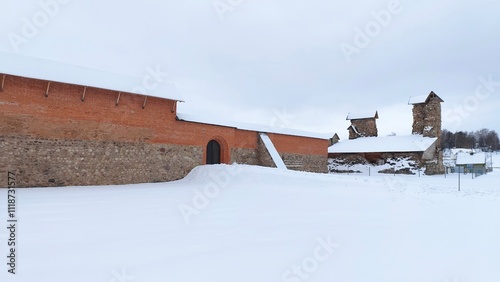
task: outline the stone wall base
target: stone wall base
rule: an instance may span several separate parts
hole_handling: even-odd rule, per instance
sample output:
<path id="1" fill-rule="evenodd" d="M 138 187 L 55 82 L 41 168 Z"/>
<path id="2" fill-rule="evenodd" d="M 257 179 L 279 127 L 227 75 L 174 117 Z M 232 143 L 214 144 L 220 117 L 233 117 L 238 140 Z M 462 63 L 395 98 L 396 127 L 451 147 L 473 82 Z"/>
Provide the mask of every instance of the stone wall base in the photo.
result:
<path id="1" fill-rule="evenodd" d="M 328 157 L 326 156 L 309 155 L 287 154 L 283 154 L 282 157 L 287 168 L 291 170 L 304 171 L 308 172 L 323 173 L 328 173 Z"/>
<path id="2" fill-rule="evenodd" d="M 116 185 L 173 181 L 183 178 L 195 167 L 202 164 L 204 151 L 203 147 L 166 144 L 153 144 L 141 142 L 128 142 L 73 140 L 38 138 L 23 136 L 0 136 L 0 188 L 6 188 L 8 184 L 7 177 L 8 172 L 16 173 L 16 186 L 21 188 L 32 187 L 90 186 L 95 185 Z M 327 173 L 327 157 L 310 155 L 288 154 L 283 154 L 284 161 L 289 169 L 323 173 Z M 235 163 L 274 167 L 274 163 L 265 149 L 259 145 L 258 149 L 231 148 L 231 163 Z"/>
<path id="3" fill-rule="evenodd" d="M 7 171 L 16 172 L 17 187 L 48 187 L 69 186 L 114 185 L 171 181 L 180 179 L 186 175 L 196 166 L 201 164 L 203 148 L 199 147 L 164 144 L 157 144 L 125 142 L 50 139 L 25 137 L 27 136 L 12 137 L 0 136 L 0 187 L 7 188 Z"/>
<path id="4" fill-rule="evenodd" d="M 286 153 L 282 153 L 281 156 L 288 169 L 293 170 L 310 172 L 321 173 L 328 173 L 328 168 L 327 164 L 328 160 L 327 156 L 307 155 Z M 276 166 L 265 146 L 259 137 L 259 141 L 257 150 L 251 149 L 233 148 L 231 151 L 231 161 L 242 164 L 259 165 L 269 167 L 276 167 Z"/>

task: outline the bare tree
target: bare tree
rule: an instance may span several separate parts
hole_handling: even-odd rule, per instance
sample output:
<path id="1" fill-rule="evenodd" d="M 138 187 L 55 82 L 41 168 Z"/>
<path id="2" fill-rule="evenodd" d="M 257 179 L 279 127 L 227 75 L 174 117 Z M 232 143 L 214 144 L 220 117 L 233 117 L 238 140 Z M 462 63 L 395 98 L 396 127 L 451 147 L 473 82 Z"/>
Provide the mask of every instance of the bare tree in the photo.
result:
<path id="1" fill-rule="evenodd" d="M 500 140 L 498 135 L 496 131 L 484 128 L 473 132 L 468 132 L 460 131 L 453 133 L 445 129 L 442 131 L 441 140 L 441 148 L 481 148 L 486 150 L 490 150 L 496 151 L 500 150 Z"/>

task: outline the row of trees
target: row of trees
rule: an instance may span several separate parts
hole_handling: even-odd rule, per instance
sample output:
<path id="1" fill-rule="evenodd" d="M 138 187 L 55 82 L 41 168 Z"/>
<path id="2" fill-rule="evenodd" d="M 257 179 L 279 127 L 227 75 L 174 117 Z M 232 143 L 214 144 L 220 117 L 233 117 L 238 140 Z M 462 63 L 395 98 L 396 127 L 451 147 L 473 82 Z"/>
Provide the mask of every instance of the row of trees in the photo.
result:
<path id="1" fill-rule="evenodd" d="M 496 131 L 487 129 L 484 128 L 475 132 L 466 132 L 460 131 L 453 133 L 445 129 L 442 131 L 441 140 L 441 148 L 479 148 L 496 151 L 500 150 L 500 140 L 498 135 Z"/>

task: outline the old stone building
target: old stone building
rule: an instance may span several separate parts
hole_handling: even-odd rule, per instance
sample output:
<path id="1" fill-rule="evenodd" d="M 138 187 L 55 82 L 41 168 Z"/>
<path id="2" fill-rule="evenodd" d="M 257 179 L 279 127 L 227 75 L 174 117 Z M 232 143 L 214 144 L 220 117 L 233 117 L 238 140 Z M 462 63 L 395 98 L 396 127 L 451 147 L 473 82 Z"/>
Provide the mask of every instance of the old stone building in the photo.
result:
<path id="1" fill-rule="evenodd" d="M 330 143 L 330 146 L 335 144 L 339 142 L 340 140 L 340 138 L 338 134 L 336 133 L 335 133 L 332 138 L 329 139 Z"/>
<path id="2" fill-rule="evenodd" d="M 433 137 L 440 138 L 441 134 L 441 122 L 442 124 L 441 115 L 441 103 L 444 102 L 440 97 L 433 92 L 428 95 L 411 97 L 408 104 L 413 105 L 413 123 L 412 130 L 413 134 L 420 134 L 426 137 Z"/>
<path id="3" fill-rule="evenodd" d="M 424 167 L 426 175 L 439 174 L 444 173 L 443 159 L 440 147 L 441 121 L 441 103 L 444 101 L 432 91 L 429 95 L 411 97 L 409 103 L 413 108 L 413 120 L 412 135 L 406 136 L 395 136 L 377 137 L 376 120 L 378 117 L 378 113 L 367 115 L 349 115 L 347 119 L 352 121 L 349 130 L 350 140 L 339 142 L 329 147 L 329 157 L 331 160 L 351 163 L 369 163 L 379 165 L 385 164 L 388 160 L 401 159 L 410 160 L 414 162 L 420 167 Z"/>
<path id="4" fill-rule="evenodd" d="M 314 134 L 248 125 L 211 122 L 209 118 L 186 115 L 177 112 L 177 103 L 183 99 L 171 86 L 145 91 L 154 82 L 147 77 L 142 80 L 45 61 L 17 56 L 4 56 L 0 54 L 0 165 L 0 187 L 7 187 L 7 170 L 16 173 L 18 187 L 38 187 L 122 184 L 171 181 L 182 178 L 196 166 L 205 164 L 234 163 L 269 166 L 275 166 L 268 147 L 262 145 L 261 133 L 265 133 L 273 143 L 274 147 L 289 169 L 316 172 L 327 172 L 327 150 L 329 143 L 328 137 Z"/>
<path id="5" fill-rule="evenodd" d="M 382 165 L 399 159 L 414 163 L 417 167 L 425 167 L 427 161 L 434 160 L 435 150 L 435 145 L 437 138 L 424 137 L 420 135 L 409 135 L 405 136 L 390 136 L 374 137 L 358 138 L 354 140 L 347 140 L 334 145 L 329 148 L 329 159 L 335 161 L 345 163 L 352 165 L 359 164 L 363 164 Z"/>
<path id="6" fill-rule="evenodd" d="M 437 94 L 431 91 L 429 95 L 410 97 L 409 104 L 413 106 L 413 122 L 412 133 L 424 136 L 424 137 L 437 138 L 437 142 L 435 152 L 433 159 L 426 162 L 427 174 L 442 174 L 445 172 L 445 168 L 443 164 L 443 156 L 441 148 L 442 118 L 441 103 L 444 102 Z"/>
<path id="7" fill-rule="evenodd" d="M 349 131 L 349 138 L 350 140 L 362 137 L 378 137 L 378 132 L 376 123 L 376 119 L 379 119 L 377 110 L 375 113 L 349 113 L 346 119 L 352 122 L 348 129 Z"/>

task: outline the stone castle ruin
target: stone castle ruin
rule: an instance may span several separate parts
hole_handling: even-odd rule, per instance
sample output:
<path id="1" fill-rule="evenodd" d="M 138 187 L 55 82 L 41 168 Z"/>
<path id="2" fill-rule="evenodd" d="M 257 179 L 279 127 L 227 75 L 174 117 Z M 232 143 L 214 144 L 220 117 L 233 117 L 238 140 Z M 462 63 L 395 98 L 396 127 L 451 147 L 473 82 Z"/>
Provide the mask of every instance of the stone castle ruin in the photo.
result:
<path id="1" fill-rule="evenodd" d="M 427 96 L 423 96 L 411 97 L 409 103 L 411 105 L 413 105 L 413 127 L 412 134 L 421 134 L 425 137 L 433 137 L 440 138 L 441 134 L 441 103 L 444 102 L 442 99 L 433 92 L 432 92 Z"/>
<path id="2" fill-rule="evenodd" d="M 388 164 L 395 165 L 391 169 L 379 172 L 384 173 L 414 173 L 415 169 L 425 168 L 425 174 L 430 175 L 444 173 L 443 158 L 440 146 L 441 130 L 441 104 L 443 100 L 433 92 L 427 95 L 410 97 L 408 104 L 413 106 L 413 118 L 412 135 L 406 136 L 393 136 L 379 137 L 376 121 L 380 117 L 377 111 L 363 114 L 355 113 L 349 113 L 346 119 L 350 121 L 349 132 L 349 140 L 338 142 L 329 147 L 329 155 L 330 163 L 354 165 L 361 164 L 383 165 Z M 397 170 L 395 163 L 402 160 L 412 163 L 414 167 Z M 340 171 L 337 167 L 334 171 Z"/>
<path id="3" fill-rule="evenodd" d="M 437 94 L 432 91 L 428 96 L 421 96 L 411 97 L 409 101 L 409 105 L 413 105 L 413 122 L 412 133 L 415 135 L 421 135 L 425 137 L 437 138 L 437 141 L 435 145 L 434 155 L 432 160 L 426 161 L 426 174 L 443 174 L 445 170 L 443 163 L 443 156 L 440 144 L 441 144 L 442 119 L 441 103 L 444 102 Z"/>
<path id="4" fill-rule="evenodd" d="M 351 124 L 348 129 L 349 131 L 349 139 L 351 140 L 356 139 L 362 137 L 378 137 L 378 132 L 376 123 L 376 119 L 378 119 L 378 112 L 373 113 L 349 113 L 346 120 L 350 120 Z"/>

